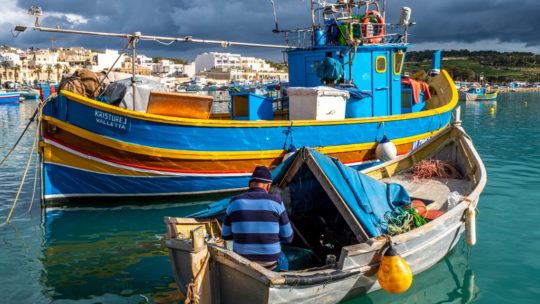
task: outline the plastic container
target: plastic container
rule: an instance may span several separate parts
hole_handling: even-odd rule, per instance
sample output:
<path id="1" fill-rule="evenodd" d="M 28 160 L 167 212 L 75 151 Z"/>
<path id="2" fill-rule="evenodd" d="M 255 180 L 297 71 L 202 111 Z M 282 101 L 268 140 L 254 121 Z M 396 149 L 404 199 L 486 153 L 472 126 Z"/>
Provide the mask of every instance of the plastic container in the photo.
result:
<path id="1" fill-rule="evenodd" d="M 315 45 L 318 46 L 322 46 L 326 45 L 326 34 L 324 30 L 322 29 L 317 29 L 315 32 Z"/>
<path id="2" fill-rule="evenodd" d="M 286 90 L 289 97 L 289 120 L 341 120 L 345 118 L 346 101 L 349 97 L 349 92 L 327 87 L 322 86 L 313 88 L 299 87 L 292 87 Z"/>

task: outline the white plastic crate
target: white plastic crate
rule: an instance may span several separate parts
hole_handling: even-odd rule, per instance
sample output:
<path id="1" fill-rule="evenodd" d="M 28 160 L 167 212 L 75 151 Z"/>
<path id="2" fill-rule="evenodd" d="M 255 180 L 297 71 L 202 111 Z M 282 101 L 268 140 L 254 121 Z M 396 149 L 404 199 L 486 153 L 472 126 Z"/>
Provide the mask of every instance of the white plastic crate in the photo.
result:
<path id="1" fill-rule="evenodd" d="M 286 90 L 289 97 L 289 120 L 340 120 L 345 118 L 346 101 L 349 97 L 349 92 L 322 86 L 317 87 L 292 87 Z"/>

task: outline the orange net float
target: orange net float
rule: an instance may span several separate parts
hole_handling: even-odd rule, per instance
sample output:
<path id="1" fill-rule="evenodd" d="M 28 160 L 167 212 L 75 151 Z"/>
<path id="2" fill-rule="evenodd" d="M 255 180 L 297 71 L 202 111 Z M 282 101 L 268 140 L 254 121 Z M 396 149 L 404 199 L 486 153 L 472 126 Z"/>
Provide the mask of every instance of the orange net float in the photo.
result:
<path id="1" fill-rule="evenodd" d="M 384 19 L 378 10 L 371 10 L 366 13 L 362 19 L 362 36 L 367 39 L 367 42 L 373 44 L 382 42 L 385 33 L 384 24 Z"/>

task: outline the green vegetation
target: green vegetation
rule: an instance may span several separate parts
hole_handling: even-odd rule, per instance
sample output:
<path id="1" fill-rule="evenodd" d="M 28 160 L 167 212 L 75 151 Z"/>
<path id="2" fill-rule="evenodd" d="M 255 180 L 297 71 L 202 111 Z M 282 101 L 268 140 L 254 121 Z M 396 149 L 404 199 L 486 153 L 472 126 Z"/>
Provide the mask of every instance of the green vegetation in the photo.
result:
<path id="1" fill-rule="evenodd" d="M 186 60 L 177 58 L 171 58 L 161 57 L 157 56 L 159 57 L 153 57 L 152 60 L 153 63 L 157 63 L 161 60 L 163 60 L 163 59 L 172 61 L 175 64 L 180 64 L 184 65 L 189 63 Z"/>
<path id="2" fill-rule="evenodd" d="M 523 81 L 536 82 L 540 81 L 540 55 L 526 52 L 509 52 L 505 53 L 494 51 L 479 51 L 457 50 L 443 51 L 442 56 L 443 58 L 442 65 L 452 76 L 454 80 L 469 81 L 477 81 L 482 73 L 489 83 L 499 83 L 508 82 L 516 80 Z M 419 70 L 430 70 L 433 51 L 420 51 L 418 52 L 408 52 L 406 59 L 406 71 L 412 72 Z"/>
<path id="3" fill-rule="evenodd" d="M 282 70 L 287 71 L 288 69 L 287 63 L 281 62 L 275 62 L 267 60 L 265 61 L 272 67 L 278 70 Z"/>

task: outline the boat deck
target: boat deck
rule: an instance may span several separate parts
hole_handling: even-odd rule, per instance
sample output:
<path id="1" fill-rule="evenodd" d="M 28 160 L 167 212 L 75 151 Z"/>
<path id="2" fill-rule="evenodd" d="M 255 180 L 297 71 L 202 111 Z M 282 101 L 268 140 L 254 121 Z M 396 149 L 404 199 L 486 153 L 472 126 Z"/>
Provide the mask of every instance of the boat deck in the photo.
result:
<path id="1" fill-rule="evenodd" d="M 461 194 L 472 192 L 472 184 L 467 180 L 447 178 L 415 179 L 412 178 L 410 174 L 404 174 L 380 180 L 387 183 L 396 183 L 400 184 L 406 188 L 412 198 L 419 198 L 424 200 L 433 201 L 428 208 L 431 209 L 439 209 L 446 203 L 448 196 L 451 192 L 456 191 Z"/>

